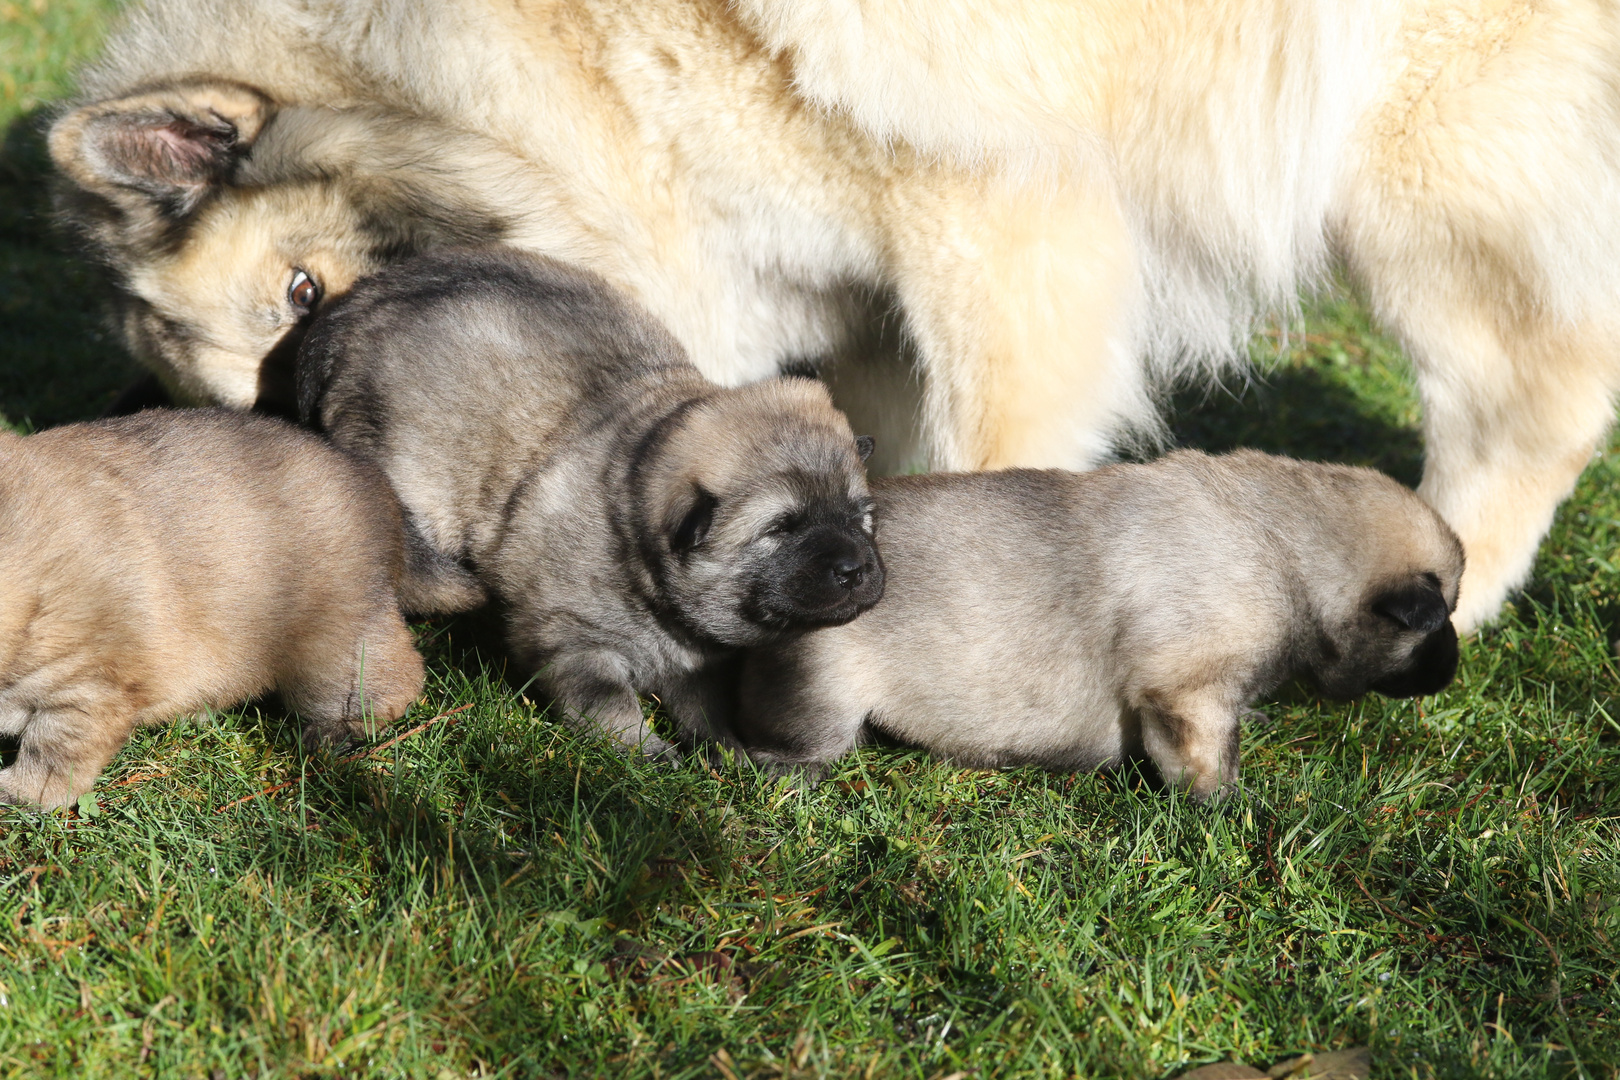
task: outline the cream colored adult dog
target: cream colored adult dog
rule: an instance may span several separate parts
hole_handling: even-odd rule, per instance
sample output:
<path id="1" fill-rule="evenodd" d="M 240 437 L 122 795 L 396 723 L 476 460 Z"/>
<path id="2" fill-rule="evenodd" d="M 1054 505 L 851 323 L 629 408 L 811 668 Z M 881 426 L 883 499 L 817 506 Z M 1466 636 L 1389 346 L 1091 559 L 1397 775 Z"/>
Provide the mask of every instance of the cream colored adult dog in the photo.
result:
<path id="1" fill-rule="evenodd" d="M 1104 192 L 1113 202 L 1095 226 L 1105 237 L 1128 233 L 1115 276 L 1131 283 L 1112 317 L 1115 335 L 1147 343 L 1160 359 L 1230 351 L 1255 305 L 1282 305 L 1337 257 L 1414 359 L 1424 402 L 1427 460 L 1421 492 L 1463 536 L 1469 559 L 1457 623 L 1477 626 L 1528 573 L 1537 542 L 1611 424 L 1620 360 L 1620 9 L 1602 0 L 1007 0 L 738 0 L 738 7 L 792 63 L 797 86 L 876 135 L 969 163 L 987 175 L 1012 169 L 1053 195 L 1095 208 Z"/>
<path id="2" fill-rule="evenodd" d="M 64 208 L 126 284 L 125 330 L 136 349 L 184 397 L 243 406 L 278 393 L 282 357 L 310 311 L 366 270 L 409 251 L 453 241 L 500 239 L 590 267 L 628 290 L 674 331 L 704 374 L 729 385 L 816 363 L 860 428 L 878 434 L 880 472 L 922 454 L 936 467 L 1091 466 L 1121 441 L 1159 430 L 1152 393 L 1164 379 L 1232 359 L 1260 307 L 1286 303 L 1338 253 L 1418 361 L 1430 451 L 1423 491 L 1461 533 L 1471 557 L 1457 621 L 1466 628 L 1490 616 L 1527 570 L 1540 535 L 1610 421 L 1620 278 L 1609 256 L 1620 221 L 1620 122 L 1608 86 L 1620 73 L 1613 19 L 1594 4 L 1472 6 L 1294 0 L 1174 3 L 744 0 L 486 0 L 147 0 L 83 79 L 84 97 L 54 124 L 50 148 L 69 184 Z M 920 381 L 898 363 L 856 364 L 892 311 L 911 346 Z M 854 109 L 853 118 L 807 106 L 794 82 L 820 101 Z"/>
<path id="3" fill-rule="evenodd" d="M 135 727 L 205 708 L 222 708 L 274 689 L 306 718 L 305 738 L 312 743 L 341 742 L 399 718 L 421 691 L 424 668 L 395 598 L 405 561 L 399 508 L 381 473 L 285 422 L 227 412 L 150 410 L 131 418 L 62 427 L 24 438 L 0 430 L 0 734 L 20 740 L 15 762 L 0 770 L 0 801 L 58 807 L 88 791 Z"/>

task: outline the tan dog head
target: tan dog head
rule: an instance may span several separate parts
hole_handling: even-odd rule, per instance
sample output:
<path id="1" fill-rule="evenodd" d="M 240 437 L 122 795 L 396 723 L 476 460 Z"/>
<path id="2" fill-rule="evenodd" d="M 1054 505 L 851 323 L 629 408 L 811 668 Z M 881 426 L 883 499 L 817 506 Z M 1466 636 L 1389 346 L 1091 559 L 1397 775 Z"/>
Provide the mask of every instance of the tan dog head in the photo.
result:
<path id="1" fill-rule="evenodd" d="M 496 216 L 468 209 L 479 201 L 432 166 L 444 154 L 489 158 L 496 153 L 479 139 L 412 118 L 373 110 L 282 107 L 251 87 L 219 81 L 185 81 L 79 107 L 58 118 L 50 133 L 50 152 L 64 179 L 57 202 L 62 216 L 115 272 L 121 289 L 118 322 L 131 349 L 181 401 L 248 408 L 259 402 L 289 404 L 292 353 L 310 315 L 360 276 L 396 257 L 437 244 L 498 239 L 507 228 Z"/>
<path id="2" fill-rule="evenodd" d="M 1328 696 L 1349 699 L 1373 690 L 1394 698 L 1436 693 L 1450 682 L 1459 663 L 1458 638 L 1450 617 L 1456 608 L 1465 555 L 1458 537 L 1433 509 L 1395 480 L 1371 469 L 1303 463 L 1240 451 L 1232 456 L 1295 475 L 1300 496 L 1291 510 L 1300 516 L 1290 538 L 1297 545 L 1314 633 L 1297 634 L 1306 653 L 1300 663 Z"/>

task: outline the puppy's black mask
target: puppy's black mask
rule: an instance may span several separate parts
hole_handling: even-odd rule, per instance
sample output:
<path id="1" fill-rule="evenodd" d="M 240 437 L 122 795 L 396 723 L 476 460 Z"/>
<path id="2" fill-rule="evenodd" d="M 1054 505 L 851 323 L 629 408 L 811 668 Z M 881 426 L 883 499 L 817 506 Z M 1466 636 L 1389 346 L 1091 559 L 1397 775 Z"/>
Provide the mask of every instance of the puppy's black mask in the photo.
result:
<path id="1" fill-rule="evenodd" d="M 1312 666 L 1317 684 L 1331 697 L 1349 699 L 1372 689 L 1389 697 L 1414 697 L 1436 693 L 1449 684 L 1455 674 L 1459 658 L 1458 637 L 1450 621 L 1450 608 L 1442 593 L 1438 575 L 1426 573 L 1373 594 L 1361 618 L 1338 640 L 1321 642 L 1318 662 Z"/>
<path id="2" fill-rule="evenodd" d="M 835 625 L 847 622 L 875 604 L 882 596 L 885 580 L 884 568 L 872 538 L 847 519 L 843 521 L 810 520 L 784 533 L 782 541 L 767 565 L 760 567 L 749 601 L 750 619 L 771 626 L 802 626 Z"/>
<path id="3" fill-rule="evenodd" d="M 1389 697 L 1411 697 L 1428 695 L 1443 689 L 1454 677 L 1459 659 L 1458 638 L 1450 619 L 1450 612 L 1435 575 L 1426 573 L 1418 580 L 1395 588 L 1375 599 L 1371 606 L 1374 613 L 1406 631 L 1425 635 L 1403 667 L 1371 682 L 1371 688 Z"/>

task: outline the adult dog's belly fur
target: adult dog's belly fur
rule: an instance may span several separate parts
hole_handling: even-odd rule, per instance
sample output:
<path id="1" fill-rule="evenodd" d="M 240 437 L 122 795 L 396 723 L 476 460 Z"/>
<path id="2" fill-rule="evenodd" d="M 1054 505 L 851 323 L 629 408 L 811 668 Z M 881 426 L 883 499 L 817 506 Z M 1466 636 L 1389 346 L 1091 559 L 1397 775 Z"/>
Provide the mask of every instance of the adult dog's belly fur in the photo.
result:
<path id="1" fill-rule="evenodd" d="M 1258 305 L 1286 303 L 1336 256 L 1413 358 L 1425 407 L 1426 467 L 1421 491 L 1462 535 L 1469 559 L 1456 621 L 1466 629 L 1488 618 L 1528 572 L 1539 539 L 1611 423 L 1620 355 L 1620 12 L 1600 0 L 1368 0 L 1326 5 L 1297 0 L 1018 0 L 986 6 L 968 0 L 739 0 L 739 10 L 794 66 L 795 83 L 817 103 L 850 116 L 872 133 L 988 171 L 1014 170 L 1049 188 L 1077 168 L 1105 178 L 1123 205 L 1147 303 L 1119 318 L 1161 363 L 1232 348 Z"/>
<path id="2" fill-rule="evenodd" d="M 488 143 L 476 152 L 429 144 L 414 156 L 432 160 L 426 187 L 452 187 L 505 225 L 498 238 L 588 266 L 634 294 L 673 330 L 705 375 L 731 385 L 811 361 L 859 428 L 877 434 L 879 471 L 929 464 L 968 469 L 1034 462 L 1084 467 L 1106 457 L 1120 439 L 1157 430 L 1158 423 L 1133 342 L 1116 339 L 1116 308 L 1134 287 L 1123 226 L 1106 220 L 1113 202 L 1053 202 L 1046 195 L 878 143 L 844 120 L 827 117 L 793 92 L 786 64 L 770 57 L 721 0 L 594 0 L 508 4 L 485 0 L 429 5 L 352 0 L 153 0 L 113 36 L 104 58 L 81 78 L 84 101 L 103 102 L 187 75 L 241 81 L 287 106 L 385 107 L 479 134 Z M 206 274 L 149 273 L 172 254 L 113 253 L 126 281 L 172 325 L 188 326 L 205 303 Z M 190 395 L 246 405 L 255 387 L 241 370 L 229 381 L 207 373 L 164 373 Z M 368 142 L 422 140 L 421 132 L 395 130 L 343 142 L 342 155 Z M 351 258 L 328 274 L 337 289 L 371 266 Z M 242 171 L 264 170 L 267 153 L 247 152 Z M 296 121 L 307 128 L 346 121 L 305 114 Z M 256 233 L 294 230 L 271 221 Z M 232 219 L 273 213 L 253 206 Z"/>
<path id="3" fill-rule="evenodd" d="M 450 148 L 433 155 L 438 178 L 506 223 L 501 238 L 589 266 L 630 290 L 674 330 L 705 374 L 731 384 L 816 358 L 857 425 L 879 434 L 879 468 L 898 468 L 917 456 L 951 469 L 1093 464 L 1125 439 L 1158 432 L 1151 383 L 1234 359 L 1258 310 L 1284 303 L 1340 254 L 1378 313 L 1412 351 L 1423 392 L 1428 453 L 1423 492 L 1465 538 L 1470 562 L 1457 622 L 1465 628 L 1488 618 L 1525 573 L 1554 510 L 1607 428 L 1619 373 L 1620 285 L 1610 254 L 1620 222 L 1619 62 L 1614 19 L 1595 3 L 1497 5 L 1231 0 L 1206 4 L 1035 0 L 985 6 L 959 0 L 739 0 L 601 0 L 564 3 L 157 0 L 114 37 L 106 59 L 82 81 L 92 101 L 199 74 L 250 83 L 282 105 L 378 105 L 475 133 L 520 166 L 500 171 Z M 855 362 L 893 305 L 916 367 Z M 126 264 L 125 279 L 160 296 L 166 320 L 183 326 L 199 300 Z"/>

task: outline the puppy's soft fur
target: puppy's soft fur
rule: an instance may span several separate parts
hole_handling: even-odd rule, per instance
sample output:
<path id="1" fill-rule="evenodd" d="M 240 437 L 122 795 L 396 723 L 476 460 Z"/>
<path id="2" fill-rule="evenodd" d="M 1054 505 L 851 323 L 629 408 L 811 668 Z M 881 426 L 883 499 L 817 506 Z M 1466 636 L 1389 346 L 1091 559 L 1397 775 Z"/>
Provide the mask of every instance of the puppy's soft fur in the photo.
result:
<path id="1" fill-rule="evenodd" d="M 222 708 L 273 689 L 305 718 L 310 742 L 337 742 L 399 718 L 421 691 L 424 670 L 394 596 L 403 561 L 398 507 L 378 471 L 279 421 L 218 411 L 157 411 L 119 420 L 72 425 L 25 437 L 0 432 L 0 734 L 20 739 L 16 760 L 0 772 L 0 800 L 51 807 L 67 804 L 89 789 L 135 727 L 205 708 Z"/>
<path id="2" fill-rule="evenodd" d="M 733 649 L 770 640 L 790 628 L 844 622 L 879 599 L 884 576 L 874 547 L 861 448 L 821 383 L 783 378 L 725 390 L 704 380 L 669 333 L 623 295 L 593 275 L 515 249 L 445 250 L 396 265 L 364 281 L 316 322 L 303 346 L 298 369 L 300 415 L 324 428 L 337 444 L 378 462 L 402 498 L 415 536 L 438 561 L 438 579 L 412 585 L 413 596 L 444 595 L 452 608 L 471 571 L 508 605 L 511 646 L 569 714 L 653 755 L 669 750 L 645 725 L 637 691 L 655 694 L 689 738 L 724 736 L 727 682 L 716 677 Z"/>
<path id="3" fill-rule="evenodd" d="M 1219 457 L 1181 451 L 1146 465 L 1116 465 L 1085 474 L 1028 470 L 899 478 L 875 482 L 878 534 L 889 579 L 884 602 L 848 625 L 805 633 L 748 654 L 735 733 L 758 762 L 816 772 L 855 745 L 868 726 L 963 763 L 983 767 L 1035 764 L 1055 769 L 1095 768 L 1145 751 L 1168 782 L 1205 798 L 1238 779 L 1239 718 L 1253 699 L 1293 675 L 1305 675 L 1332 697 L 1351 697 L 1372 689 L 1398 697 L 1432 693 L 1449 683 L 1458 661 L 1457 637 L 1450 621 L 1463 568 L 1463 550 L 1450 528 L 1411 492 L 1372 470 L 1306 463 L 1245 451 Z"/>
<path id="4" fill-rule="evenodd" d="M 455 241 L 500 239 L 587 266 L 629 291 L 674 332 L 706 375 L 728 386 L 810 362 L 861 427 L 879 435 L 880 472 L 919 462 L 950 469 L 1095 465 L 1122 441 L 1158 432 L 1154 389 L 1239 356 L 1257 311 L 1282 306 L 1339 260 L 1413 357 L 1424 401 L 1426 497 L 1462 535 L 1471 556 L 1457 623 L 1485 621 L 1526 573 L 1553 512 L 1609 426 L 1620 367 L 1620 125 L 1620 16 L 1602 0 L 1216 0 L 1191 6 L 1159 0 L 521 0 L 147 0 L 115 34 L 50 137 L 66 185 L 65 210 L 125 284 L 124 328 L 135 350 L 187 399 L 245 405 L 280 392 L 282 362 L 311 308 L 401 253 Z M 914 349 L 917 367 L 853 359 L 894 344 L 893 322 Z"/>

